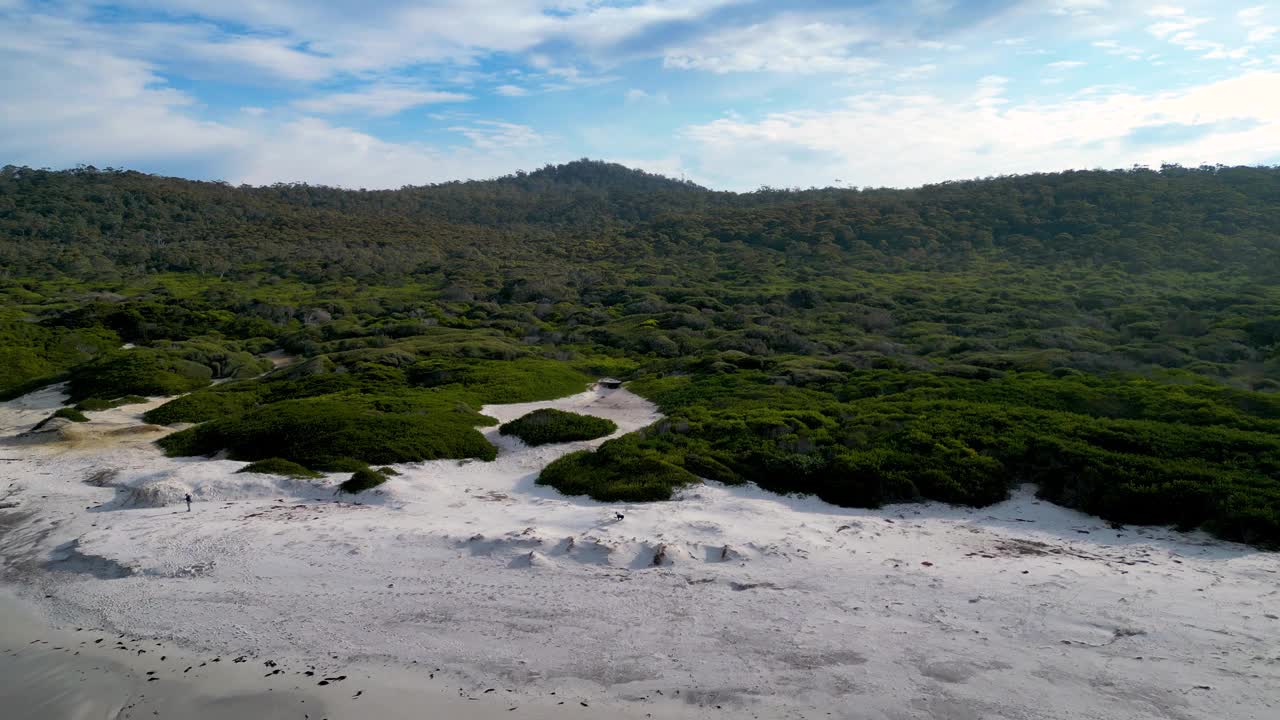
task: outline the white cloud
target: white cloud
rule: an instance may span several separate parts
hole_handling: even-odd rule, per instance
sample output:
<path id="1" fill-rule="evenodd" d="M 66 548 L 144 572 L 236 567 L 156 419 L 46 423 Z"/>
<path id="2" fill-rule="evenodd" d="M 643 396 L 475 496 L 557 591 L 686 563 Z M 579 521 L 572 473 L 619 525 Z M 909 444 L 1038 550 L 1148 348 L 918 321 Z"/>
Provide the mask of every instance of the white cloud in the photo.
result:
<path id="1" fill-rule="evenodd" d="M 81 163 L 108 166 L 158 165 L 179 157 L 197 159 L 214 167 L 244 139 L 244 132 L 219 123 L 200 121 L 191 114 L 196 104 L 194 98 L 167 85 L 151 65 L 63 42 L 61 38 L 12 27 L 0 32 L 0 92 L 4 99 L 4 112 L 0 114 L 0 154 L 8 163 L 63 167 Z"/>
<path id="2" fill-rule="evenodd" d="M 1280 32 L 1280 27 L 1267 25 L 1269 26 L 1260 26 L 1250 30 L 1247 36 L 1247 41 L 1253 43 L 1263 43 L 1269 41 Z"/>
<path id="3" fill-rule="evenodd" d="M 281 126 L 262 136 L 240 153 L 240 163 L 229 178 L 234 182 L 260 184 L 303 179 L 309 182 L 349 187 L 385 188 L 470 177 L 495 177 L 520 167 L 536 167 L 546 161 L 541 153 L 534 155 L 521 152 L 527 148 L 519 145 L 498 146 L 475 143 L 466 147 L 444 149 L 421 143 L 398 143 L 388 142 L 351 128 L 335 126 L 318 119 L 304 118 Z"/>
<path id="4" fill-rule="evenodd" d="M 1183 7 L 1159 6 L 1148 10 L 1147 14 L 1161 20 L 1147 27 L 1148 32 L 1190 52 L 1200 53 L 1201 60 L 1239 60 L 1247 56 L 1253 48 L 1248 45 L 1229 45 L 1220 41 L 1201 38 L 1198 34 L 1197 28 L 1211 21 L 1207 18 L 1191 16 Z M 1249 8 L 1236 15 L 1246 24 L 1254 23 L 1254 31 L 1249 34 L 1248 42 L 1260 42 L 1273 35 L 1276 29 L 1263 26 L 1257 26 L 1255 8 Z"/>
<path id="5" fill-rule="evenodd" d="M 294 103 L 296 107 L 308 112 L 327 114 L 360 113 L 376 116 L 391 116 L 410 108 L 429 104 L 466 101 L 470 96 L 454 92 L 443 92 L 403 85 L 380 83 L 358 91 L 339 92 L 300 100 Z"/>
<path id="6" fill-rule="evenodd" d="M 1266 6 L 1254 6 L 1252 7 L 1243 9 L 1237 12 L 1237 18 L 1244 24 L 1248 26 L 1259 22 L 1266 11 Z"/>
<path id="7" fill-rule="evenodd" d="M 506 150 L 539 147 L 546 145 L 549 140 L 529 126 L 506 122 L 481 120 L 465 126 L 455 126 L 447 129 L 461 134 L 470 140 L 475 148 L 483 150 Z"/>
<path id="8" fill-rule="evenodd" d="M 700 171 L 735 187 L 802 185 L 816 177 L 841 177 L 857 184 L 915 185 L 933 181 L 1007 173 L 1174 162 L 1197 164 L 1202 162 L 1247 163 L 1280 155 L 1280 72 L 1259 72 L 1166 93 L 1142 94 L 1118 90 L 1090 94 L 1055 103 L 1026 102 L 996 107 L 984 101 L 1004 84 L 993 78 L 982 82 L 983 91 L 968 100 L 952 104 L 932 95 L 870 94 L 848 98 L 843 108 L 828 112 L 802 111 L 773 113 L 755 121 L 729 118 L 687 127 L 682 135 L 695 146 Z M 1146 128 L 1186 130 L 1185 139 L 1144 143 L 1130 137 Z"/>
<path id="9" fill-rule="evenodd" d="M 1079 68 L 1088 64 L 1082 61 L 1075 61 L 1068 60 L 1064 61 L 1058 61 L 1047 64 L 1048 69 L 1057 70 L 1069 70 Z"/>
<path id="10" fill-rule="evenodd" d="M 876 39 L 872 29 L 789 17 L 777 17 L 769 22 L 725 30 L 680 47 L 667 49 L 663 64 L 669 68 L 709 71 L 720 74 L 740 72 L 832 73 L 862 73 L 880 65 L 879 61 L 860 56 L 854 49 L 858 44 Z"/>
<path id="11" fill-rule="evenodd" d="M 588 0 L 338 0 L 320 3 L 315 0 L 222 0 L 214 4 L 203 0 L 118 0 L 114 4 L 144 9 L 162 16 L 208 19 L 215 22 L 181 26 L 193 36 L 187 44 L 172 46 L 167 53 L 168 60 L 181 63 L 184 58 L 255 64 L 275 76 L 318 81 L 338 75 L 389 71 L 425 63 L 467 63 L 490 53 L 522 53 L 552 41 L 600 51 L 661 23 L 699 18 L 712 10 L 738 0 L 644 0 L 619 5 Z M 136 34 L 138 27 L 118 23 L 105 27 L 121 36 Z M 226 26 L 254 28 L 255 33 L 243 34 L 223 30 Z M 107 6 L 106 0 L 88 0 L 86 4 Z"/>
<path id="12" fill-rule="evenodd" d="M 1280 32 L 1280 27 L 1266 23 L 1263 19 L 1268 9 L 1264 6 L 1256 6 L 1242 10 L 1237 13 L 1237 18 L 1240 24 L 1248 30 L 1247 41 L 1251 43 L 1264 43 L 1268 41 Z"/>
<path id="13" fill-rule="evenodd" d="M 990 108 L 1009 103 L 1004 96 L 1009 79 L 1005 77 L 996 75 L 989 75 L 980 79 L 972 99 L 975 106 L 986 108 Z"/>
<path id="14" fill-rule="evenodd" d="M 1135 61 L 1143 59 L 1144 55 L 1144 51 L 1140 48 L 1132 46 L 1123 45 L 1115 40 L 1101 40 L 1090 43 L 1092 46 L 1101 50 L 1110 55 L 1123 57 Z"/>
<path id="15" fill-rule="evenodd" d="M 223 122 L 202 121 L 197 115 L 205 110 L 193 97 L 168 85 L 152 64 L 66 43 L 61 35 L 31 32 L 26 28 L 0 27 L 0 95 L 4 97 L 4 112 L 0 114 L 0 155 L 4 162 L 33 166 L 67 167 L 79 164 L 126 167 L 149 171 L 259 184 L 300 180 L 352 187 L 391 187 L 467 177 L 497 176 L 519 167 L 540 167 L 554 147 L 546 137 L 524 125 L 452 117 L 467 141 L 452 148 L 412 142 L 388 142 L 361 131 L 310 117 L 289 119 L 290 111 L 247 106 L 235 108 Z M 372 107 L 361 100 L 355 107 Z"/>
<path id="16" fill-rule="evenodd" d="M 1185 9 L 1163 6 L 1149 10 L 1148 14 L 1161 20 L 1147 27 L 1149 33 L 1163 39 L 1182 34 L 1189 34 L 1196 28 L 1210 21 L 1206 18 L 1194 17 L 1186 14 Z"/>
<path id="17" fill-rule="evenodd" d="M 1248 46 L 1233 48 L 1228 48 L 1221 46 L 1216 46 L 1202 56 L 1205 59 L 1216 59 L 1239 60 L 1247 56 L 1253 47 Z"/>
<path id="18" fill-rule="evenodd" d="M 1146 13 L 1153 17 L 1175 18 L 1185 16 L 1186 12 L 1185 8 L 1166 5 L 1161 5 L 1150 8 Z"/>
<path id="19" fill-rule="evenodd" d="M 195 28 L 179 26 L 169 26 L 174 42 L 166 52 L 171 60 L 202 63 L 204 71 L 215 70 L 232 73 L 234 68 L 250 67 L 269 71 L 273 75 L 287 80 L 310 81 L 321 80 L 333 73 L 332 60 L 290 47 L 288 41 L 280 38 L 246 37 L 215 38 L 193 37 Z M 156 45 L 152 45 L 138 54 L 157 59 L 161 59 Z"/>
<path id="20" fill-rule="evenodd" d="M 1051 12 L 1056 15 L 1071 16 L 1084 16 L 1093 15 L 1110 9 L 1110 2 L 1106 0 L 1053 0 L 1051 7 Z"/>
<path id="21" fill-rule="evenodd" d="M 910 81 L 923 79 L 933 76 L 937 71 L 939 67 L 935 64 L 923 64 L 898 70 L 894 75 L 894 79 L 900 81 Z"/>
<path id="22" fill-rule="evenodd" d="M 648 157 L 621 157 L 614 160 L 620 164 L 675 179 L 687 179 L 700 184 L 705 184 L 692 170 L 688 168 L 683 158 L 676 156 Z"/>
<path id="23" fill-rule="evenodd" d="M 671 104 L 668 95 L 664 92 L 651 93 L 640 89 L 632 88 L 625 93 L 624 97 L 627 104 L 638 104 L 645 103 L 663 105 Z"/>
<path id="24" fill-rule="evenodd" d="M 522 87 L 509 84 L 504 84 L 495 88 L 495 92 L 500 95 L 510 97 L 521 97 L 529 95 L 529 91 Z"/>

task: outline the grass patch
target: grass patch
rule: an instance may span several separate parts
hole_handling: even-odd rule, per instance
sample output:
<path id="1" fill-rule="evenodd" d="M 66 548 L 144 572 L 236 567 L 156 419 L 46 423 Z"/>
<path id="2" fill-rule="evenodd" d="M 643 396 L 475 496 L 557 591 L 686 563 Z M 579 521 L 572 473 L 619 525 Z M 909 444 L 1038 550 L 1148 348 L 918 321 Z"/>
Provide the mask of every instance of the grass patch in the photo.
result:
<path id="1" fill-rule="evenodd" d="M 617 430 L 617 425 L 611 420 L 548 408 L 533 411 L 517 419 L 504 424 L 499 429 L 500 434 L 514 436 L 531 446 L 574 441 L 589 440 L 609 435 Z"/>
<path id="2" fill-rule="evenodd" d="M 275 475 L 299 479 L 309 479 L 322 477 L 321 473 L 313 471 L 300 464 L 280 458 L 269 458 L 264 460 L 253 462 L 237 471 L 239 473 L 251 473 Z"/>

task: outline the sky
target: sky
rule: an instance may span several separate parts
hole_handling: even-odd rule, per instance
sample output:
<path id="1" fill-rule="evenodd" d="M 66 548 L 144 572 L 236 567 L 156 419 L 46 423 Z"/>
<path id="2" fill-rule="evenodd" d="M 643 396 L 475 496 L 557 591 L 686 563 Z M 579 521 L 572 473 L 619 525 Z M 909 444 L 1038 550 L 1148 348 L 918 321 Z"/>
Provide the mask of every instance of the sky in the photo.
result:
<path id="1" fill-rule="evenodd" d="M 1280 2 L 1192 0 L 1167 4 L 1123 0 L 335 0 L 0 0 L 0 164 L 57 168 L 90 165 L 239 183 L 305 182 L 370 189 L 497 176 L 589 156 L 729 190 L 813 186 L 904 187 L 955 179 L 1078 168 L 1280 163 Z"/>

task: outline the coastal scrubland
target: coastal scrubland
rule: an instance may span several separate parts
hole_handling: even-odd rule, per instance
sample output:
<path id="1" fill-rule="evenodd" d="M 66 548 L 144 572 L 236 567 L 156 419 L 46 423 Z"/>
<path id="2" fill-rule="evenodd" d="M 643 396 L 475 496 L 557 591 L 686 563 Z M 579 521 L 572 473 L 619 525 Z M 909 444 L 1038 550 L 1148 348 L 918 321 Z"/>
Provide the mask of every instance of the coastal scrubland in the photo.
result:
<path id="1" fill-rule="evenodd" d="M 580 391 L 600 375 L 621 377 L 668 416 L 654 426 L 551 463 L 538 482 L 600 499 L 661 500 L 704 479 L 814 495 L 850 507 L 926 498 L 980 506 L 1002 500 L 1016 483 L 1036 482 L 1044 498 L 1121 523 L 1173 524 L 1265 546 L 1280 540 L 1280 169 L 1179 166 L 1002 177 L 902 190 L 837 188 L 724 193 L 604 163 L 584 161 L 492 180 L 369 192 L 300 185 L 251 188 L 89 168 L 60 172 L 7 167 L 0 171 L 0 395 L 12 397 L 61 380 L 80 410 L 93 411 L 151 396 L 178 396 L 146 414 L 148 423 L 192 425 L 160 440 L 166 453 L 286 461 L 307 471 L 355 472 L 371 488 L 368 466 L 444 458 L 492 459 L 496 451 L 476 429 L 495 423 L 478 412 L 484 404 L 546 400 Z"/>

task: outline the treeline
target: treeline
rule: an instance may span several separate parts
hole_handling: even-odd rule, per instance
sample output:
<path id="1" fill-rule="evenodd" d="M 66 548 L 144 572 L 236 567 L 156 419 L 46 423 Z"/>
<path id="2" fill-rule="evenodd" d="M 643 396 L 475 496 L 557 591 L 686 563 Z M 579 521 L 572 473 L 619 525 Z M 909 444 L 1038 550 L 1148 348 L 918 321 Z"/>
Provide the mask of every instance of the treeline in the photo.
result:
<path id="1" fill-rule="evenodd" d="M 581 161 L 493 180 L 376 191 L 356 191 L 298 184 L 252 187 L 164 178 L 126 171 L 86 169 L 56 172 L 8 166 L 0 170 L 0 264 L 16 276 L 126 276 L 177 271 L 221 275 L 262 271 L 314 280 L 346 276 L 390 278 L 434 272 L 451 253 L 534 260 L 548 250 L 587 261 L 724 252 L 733 267 L 735 250 L 784 253 L 788 262 L 819 270 L 832 264 L 870 269 L 945 269 L 975 257 L 1032 265 L 1067 262 L 1093 267 L 1117 263 L 1128 271 L 1233 269 L 1257 277 L 1275 277 L 1280 269 L 1274 232 L 1280 169 L 1253 167 L 1069 172 L 937 185 L 903 191 L 836 189 L 723 193 L 606 163 Z"/>

